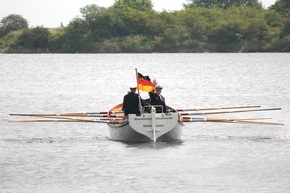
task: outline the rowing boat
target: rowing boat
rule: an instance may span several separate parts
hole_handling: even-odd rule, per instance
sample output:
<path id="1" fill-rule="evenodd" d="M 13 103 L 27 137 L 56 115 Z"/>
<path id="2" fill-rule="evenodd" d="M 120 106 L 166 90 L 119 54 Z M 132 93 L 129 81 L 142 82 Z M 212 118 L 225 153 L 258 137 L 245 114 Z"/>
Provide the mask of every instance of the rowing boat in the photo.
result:
<path id="1" fill-rule="evenodd" d="M 156 102 L 151 101 L 150 105 L 147 104 L 141 107 L 141 103 L 140 90 L 146 92 L 152 92 L 155 87 L 160 89 L 160 85 L 156 87 L 157 83 L 156 81 L 151 82 L 149 76 L 144 76 L 135 69 L 136 75 L 137 86 L 130 87 L 131 92 L 136 92 L 137 87 L 140 108 L 139 109 L 140 115 L 132 114 L 124 116 L 123 103 L 116 105 L 108 111 L 106 112 L 65 113 L 44 113 L 24 114 L 26 113 L 8 114 L 12 117 L 31 117 L 28 119 L 15 119 L 9 121 L 16 122 L 79 122 L 104 123 L 109 126 L 110 137 L 112 140 L 128 142 L 162 142 L 181 141 L 182 127 L 185 122 L 205 122 L 228 123 L 253 124 L 278 125 L 284 125 L 281 123 L 260 121 L 270 118 L 245 118 L 241 119 L 233 118 L 219 118 L 197 117 L 201 115 L 205 116 L 208 115 L 234 113 L 253 112 L 264 111 L 281 110 L 281 108 L 276 108 L 260 109 L 261 106 L 241 106 L 212 108 L 199 108 L 179 109 L 175 109 L 171 107 L 162 105 L 152 105 Z M 166 107 L 166 113 L 162 112 Z"/>
<path id="2" fill-rule="evenodd" d="M 128 117 L 124 117 L 124 121 L 115 120 L 115 116 L 123 116 L 122 108 L 123 106 L 122 104 L 118 104 L 109 111 L 108 116 L 110 120 L 108 123 L 110 134 L 111 140 L 130 142 L 159 142 L 180 141 L 182 133 L 182 122 L 179 121 L 179 115 L 176 111 L 169 107 L 171 113 L 156 113 L 156 108 L 151 106 L 151 111 L 146 113 L 142 113 L 141 115 L 129 114 Z"/>
<path id="3" fill-rule="evenodd" d="M 277 110 L 281 110 L 281 108 L 271 108 L 261 109 L 260 106 L 243 106 L 214 108 L 188 109 L 174 109 L 168 106 L 166 113 L 156 113 L 156 106 L 149 106 L 151 111 L 145 110 L 142 111 L 141 115 L 129 114 L 128 116 L 124 116 L 124 112 L 122 110 L 123 105 L 122 103 L 115 106 L 108 111 L 95 112 L 57 113 L 25 113 L 9 114 L 11 118 L 15 117 L 18 119 L 10 119 L 9 122 L 72 122 L 95 123 L 101 123 L 109 125 L 110 137 L 113 140 L 127 142 L 164 142 L 181 141 L 182 127 L 185 123 L 192 122 L 204 122 L 227 123 L 254 124 L 271 125 L 283 125 L 282 123 L 263 121 L 270 118 L 220 118 L 198 117 L 217 114 L 227 114 L 249 112 L 256 112 Z M 22 117 L 28 117 L 23 120 Z"/>

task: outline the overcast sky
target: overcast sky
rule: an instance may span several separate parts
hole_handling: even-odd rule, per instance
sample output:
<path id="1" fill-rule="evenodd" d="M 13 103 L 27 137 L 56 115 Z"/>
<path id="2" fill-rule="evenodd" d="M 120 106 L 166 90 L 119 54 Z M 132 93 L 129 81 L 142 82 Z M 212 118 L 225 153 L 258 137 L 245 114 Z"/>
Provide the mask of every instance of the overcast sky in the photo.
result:
<path id="1" fill-rule="evenodd" d="M 0 20 L 4 17 L 10 14 L 18 14 L 22 15 L 26 19 L 27 19 L 31 27 L 41 26 L 48 27 L 59 27 L 62 22 L 65 26 L 75 17 L 80 15 L 79 9 L 87 5 L 91 4 L 95 4 L 103 7 L 107 7 L 112 6 L 115 0 L 0 0 Z M 155 10 L 159 11 L 166 10 L 178 10 L 183 8 L 183 3 L 186 3 L 186 0 L 152 0 Z M 275 3 L 276 0 L 260 0 L 266 8 L 271 5 Z"/>

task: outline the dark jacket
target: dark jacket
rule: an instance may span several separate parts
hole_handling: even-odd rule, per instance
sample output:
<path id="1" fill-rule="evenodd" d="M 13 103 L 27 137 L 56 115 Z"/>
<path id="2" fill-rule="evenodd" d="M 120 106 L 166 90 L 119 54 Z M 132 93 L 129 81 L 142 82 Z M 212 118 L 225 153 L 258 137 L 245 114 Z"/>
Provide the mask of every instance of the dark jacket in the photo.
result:
<path id="1" fill-rule="evenodd" d="M 129 93 L 128 94 L 124 96 L 123 103 L 123 110 L 125 115 L 127 116 L 129 114 L 135 114 L 140 115 L 139 106 L 139 98 L 138 94 L 131 92 Z"/>
<path id="2" fill-rule="evenodd" d="M 163 113 L 166 113 L 166 109 L 165 98 L 161 95 L 158 96 L 156 93 L 152 92 L 149 93 L 149 94 L 151 102 L 151 105 L 160 105 L 164 108 L 161 108 L 163 109 Z M 156 106 L 156 111 L 157 113 L 161 113 L 161 109 L 160 106 L 158 109 Z"/>

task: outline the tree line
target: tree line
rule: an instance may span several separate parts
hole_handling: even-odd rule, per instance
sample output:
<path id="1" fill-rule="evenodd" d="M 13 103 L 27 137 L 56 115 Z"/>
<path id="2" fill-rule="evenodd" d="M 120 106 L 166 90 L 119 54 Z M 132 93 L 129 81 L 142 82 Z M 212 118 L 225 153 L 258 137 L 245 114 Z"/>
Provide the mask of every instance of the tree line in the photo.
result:
<path id="1" fill-rule="evenodd" d="M 27 20 L 20 15 L 12 14 L 3 18 L 0 23 L 0 52 L 5 53 L 124 53 L 179 52 L 290 52 L 290 0 L 279 0 L 273 5 L 267 9 L 263 8 L 261 3 L 257 0 L 188 0 L 183 9 L 178 11 L 166 11 L 158 12 L 154 11 L 151 0 L 116 0 L 111 7 L 106 8 L 93 4 L 80 8 L 81 16 L 72 19 L 68 25 L 50 29 L 40 26 L 29 28 Z"/>

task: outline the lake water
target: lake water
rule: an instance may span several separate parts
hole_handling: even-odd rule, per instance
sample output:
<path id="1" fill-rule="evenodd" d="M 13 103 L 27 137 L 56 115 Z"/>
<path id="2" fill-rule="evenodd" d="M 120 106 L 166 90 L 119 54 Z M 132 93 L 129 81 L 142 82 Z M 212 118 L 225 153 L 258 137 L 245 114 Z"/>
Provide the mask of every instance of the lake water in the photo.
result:
<path id="1" fill-rule="evenodd" d="M 264 193 L 283 193 L 290 192 L 290 83 L 290 53 L 254 53 L 250 54 L 31 54 L 0 54 L 0 193 L 81 193 L 104 192 L 130 192 L 134 193 L 153 192 L 179 193 L 198 192 L 211 193 L 215 192 Z M 176 108 L 194 108 L 260 105 L 266 108 L 281 107 L 283 111 L 272 111 L 214 115 L 205 117 L 249 118 L 258 117 L 273 117 L 272 122 L 283 122 L 286 126 L 256 125 L 213 123 L 190 123 L 185 125 L 181 143 L 156 143 L 128 144 L 110 140 L 107 125 L 94 123 L 7 123 L 8 113 L 46 113 L 106 111 L 116 104 L 121 102 L 128 89 L 129 84 L 135 80 L 135 67 L 144 75 L 150 75 L 151 79 L 155 78 L 164 87 L 163 94 L 166 98 L 167 104 Z"/>

